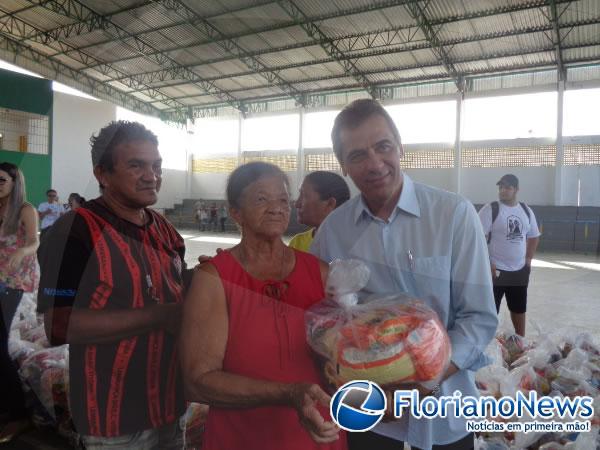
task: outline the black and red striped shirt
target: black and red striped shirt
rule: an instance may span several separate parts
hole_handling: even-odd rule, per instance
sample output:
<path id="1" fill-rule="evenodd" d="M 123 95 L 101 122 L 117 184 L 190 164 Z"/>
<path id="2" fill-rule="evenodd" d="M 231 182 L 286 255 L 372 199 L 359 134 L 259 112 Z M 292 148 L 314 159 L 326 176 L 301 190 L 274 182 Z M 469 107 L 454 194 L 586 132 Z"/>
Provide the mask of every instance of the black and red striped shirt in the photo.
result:
<path id="1" fill-rule="evenodd" d="M 155 303 L 179 303 L 183 300 L 184 241 L 172 225 L 161 215 L 146 208 L 148 223 L 142 227 L 119 218 L 98 199 L 86 203 L 83 207 L 62 217 L 45 236 L 38 252 L 41 269 L 41 277 L 38 295 L 38 311 L 44 312 L 51 308 L 64 307 L 113 310 L 139 308 Z M 115 437 L 161 426 L 177 420 L 185 409 L 178 369 L 175 336 L 159 328 L 153 331 L 112 342 L 93 345 L 71 344 L 69 359 L 70 387 L 70 403 L 77 432 L 84 435 Z"/>

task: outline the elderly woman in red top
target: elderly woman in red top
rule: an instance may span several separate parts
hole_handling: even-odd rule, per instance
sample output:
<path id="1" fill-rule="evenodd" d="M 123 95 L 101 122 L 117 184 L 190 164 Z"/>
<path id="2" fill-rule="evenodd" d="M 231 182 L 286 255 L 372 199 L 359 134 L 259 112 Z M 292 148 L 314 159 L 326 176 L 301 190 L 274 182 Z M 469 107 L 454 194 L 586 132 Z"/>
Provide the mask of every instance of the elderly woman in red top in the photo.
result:
<path id="1" fill-rule="evenodd" d="M 329 419 L 328 408 L 330 397 L 321 389 L 319 372 L 312 358 L 305 338 L 304 310 L 324 297 L 324 286 L 328 267 L 313 256 L 287 247 L 282 240 L 290 216 L 289 183 L 286 176 L 278 167 L 260 162 L 252 162 L 239 167 L 230 176 L 227 188 L 230 215 L 242 229 L 242 239 L 239 245 L 222 252 L 201 267 L 195 276 L 185 303 L 180 341 L 182 367 L 188 400 L 210 404 L 203 449 L 292 450 L 326 449 L 341 450 L 346 448 L 346 437 Z"/>

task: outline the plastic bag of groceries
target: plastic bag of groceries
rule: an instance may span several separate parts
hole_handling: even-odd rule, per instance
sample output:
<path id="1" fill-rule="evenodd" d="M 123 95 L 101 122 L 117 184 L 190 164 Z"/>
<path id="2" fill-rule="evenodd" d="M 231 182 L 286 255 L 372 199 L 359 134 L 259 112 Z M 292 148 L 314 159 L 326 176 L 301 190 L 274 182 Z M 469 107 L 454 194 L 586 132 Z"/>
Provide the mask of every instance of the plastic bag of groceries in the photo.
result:
<path id="1" fill-rule="evenodd" d="M 306 311 L 306 329 L 308 343 L 319 357 L 327 381 L 336 388 L 352 380 L 370 380 L 383 386 L 416 383 L 433 384 L 442 377 L 449 363 L 451 350 L 450 341 L 445 328 L 434 311 L 422 302 L 402 294 L 372 298 L 367 303 L 359 304 L 357 293 L 367 284 L 370 273 L 368 267 L 358 260 L 337 260 L 331 263 L 326 290 L 329 298 Z"/>
<path id="2" fill-rule="evenodd" d="M 56 425 L 61 414 L 68 409 L 67 399 L 68 385 L 68 345 L 58 346 L 34 352 L 23 361 L 19 371 L 27 392 L 32 401 L 33 417 L 34 423 L 39 426 Z"/>

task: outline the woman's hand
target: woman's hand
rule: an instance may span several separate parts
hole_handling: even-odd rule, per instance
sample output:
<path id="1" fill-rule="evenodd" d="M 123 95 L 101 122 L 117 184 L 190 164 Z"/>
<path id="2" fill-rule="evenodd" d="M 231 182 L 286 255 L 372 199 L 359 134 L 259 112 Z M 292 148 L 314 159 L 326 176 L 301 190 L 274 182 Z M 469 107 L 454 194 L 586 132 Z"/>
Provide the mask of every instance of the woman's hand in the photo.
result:
<path id="1" fill-rule="evenodd" d="M 328 408 L 331 399 L 317 384 L 299 383 L 290 385 L 289 395 L 291 406 L 295 408 L 298 414 L 301 425 L 306 429 L 314 441 L 318 443 L 327 443 L 332 442 L 338 439 L 340 429 L 333 422 L 325 420 L 317 408 L 318 405 Z"/>
<path id="2" fill-rule="evenodd" d="M 20 267 L 23 260 L 25 256 L 25 251 L 21 248 L 19 248 L 11 255 L 8 261 L 8 266 L 11 271 L 15 271 L 16 270 Z"/>

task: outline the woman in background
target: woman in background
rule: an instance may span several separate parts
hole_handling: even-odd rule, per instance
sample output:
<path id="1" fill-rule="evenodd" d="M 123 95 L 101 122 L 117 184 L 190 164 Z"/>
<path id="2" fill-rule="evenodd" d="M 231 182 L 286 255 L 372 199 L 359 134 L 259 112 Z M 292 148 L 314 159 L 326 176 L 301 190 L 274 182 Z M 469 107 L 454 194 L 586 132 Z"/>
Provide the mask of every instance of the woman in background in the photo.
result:
<path id="1" fill-rule="evenodd" d="M 329 213 L 347 201 L 350 197 L 350 192 L 347 184 L 343 178 L 336 173 L 325 171 L 315 171 L 306 176 L 300 188 L 300 194 L 295 204 L 297 211 L 297 219 L 299 223 L 311 227 L 310 229 L 293 237 L 289 244 L 290 247 L 307 252 L 308 252 L 314 236 L 318 228 Z"/>
<path id="2" fill-rule="evenodd" d="M 85 204 L 85 198 L 81 196 L 77 193 L 72 193 L 69 195 L 68 202 L 69 210 L 73 211 L 79 208 L 84 202 Z"/>
<path id="3" fill-rule="evenodd" d="M 9 355 L 8 344 L 11 325 L 24 292 L 32 292 L 36 289 L 39 278 L 39 268 L 36 258 L 36 251 L 39 244 L 37 233 L 38 225 L 38 216 L 34 207 L 25 201 L 25 182 L 22 174 L 16 165 L 3 161 L 0 165 L 0 305 L 2 312 L 0 316 L 0 405 L 3 425 L 0 431 L 0 443 L 8 442 L 29 426 L 26 413 L 24 397 L 17 369 Z"/>

